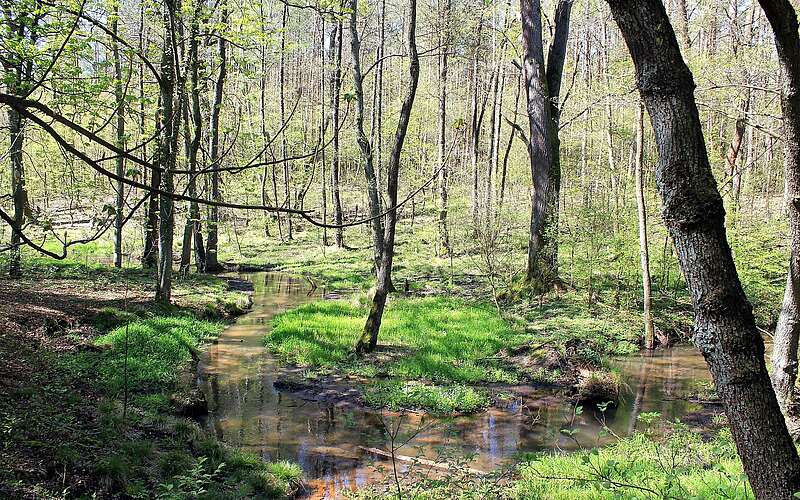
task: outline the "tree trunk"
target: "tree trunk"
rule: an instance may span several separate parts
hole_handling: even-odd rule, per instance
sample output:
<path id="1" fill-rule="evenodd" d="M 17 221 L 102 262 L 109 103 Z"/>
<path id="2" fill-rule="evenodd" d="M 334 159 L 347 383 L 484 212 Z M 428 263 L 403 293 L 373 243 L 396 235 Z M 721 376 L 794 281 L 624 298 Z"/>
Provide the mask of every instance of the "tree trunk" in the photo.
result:
<path id="1" fill-rule="evenodd" d="M 14 226 L 11 233 L 11 242 L 9 272 L 9 276 L 16 277 L 21 275 L 21 239 L 19 233 L 24 223 L 26 196 L 23 156 L 24 132 L 21 115 L 15 109 L 9 108 L 8 114 L 10 142 L 9 156 L 11 161 L 11 182 L 14 213 Z"/>
<path id="2" fill-rule="evenodd" d="M 785 82 L 781 102 L 783 110 L 783 126 L 785 138 L 785 162 L 786 196 L 791 242 L 789 269 L 783 302 L 774 338 L 772 383 L 779 403 L 784 413 L 790 433 L 797 438 L 800 433 L 800 411 L 797 404 L 798 341 L 800 337 L 800 108 L 800 38 L 796 13 L 788 0 L 759 0 L 773 29 L 778 54 L 785 77 Z"/>
<path id="3" fill-rule="evenodd" d="M 333 157 L 331 167 L 331 186 L 335 225 L 339 226 L 343 225 L 343 212 L 340 191 L 340 136 L 339 132 L 340 126 L 340 100 L 342 80 L 342 44 L 343 26 L 341 20 L 336 22 L 333 40 L 335 54 L 334 59 L 334 69 L 332 77 L 332 95 L 331 99 L 333 146 Z M 335 241 L 338 248 L 344 247 L 343 228 L 338 226 L 335 231 Z"/>
<path id="4" fill-rule="evenodd" d="M 23 150 L 25 139 L 23 119 L 18 111 L 10 106 L 8 110 L 9 147 L 11 191 L 14 212 L 10 243 L 9 275 L 13 277 L 21 276 L 21 249 L 22 241 L 20 235 L 25 219 L 25 208 L 27 204 L 27 193 L 25 185 L 25 179 Z M 22 91 L 22 86 L 25 79 L 25 72 L 22 61 L 11 63 L 4 60 L 4 68 L 8 76 L 8 90 L 10 94 L 17 95 Z M 25 36 L 25 23 L 22 19 L 16 22 L 10 8 L 4 6 L 4 13 L 9 25 L 8 30 L 20 38 Z"/>
<path id="5" fill-rule="evenodd" d="M 369 203 L 369 215 L 373 218 L 371 222 L 373 241 L 373 249 L 376 275 L 380 274 L 379 270 L 384 250 L 384 227 L 380 216 L 381 210 L 377 181 L 374 167 L 372 147 L 364 129 L 364 103 L 363 80 L 360 61 L 360 41 L 357 26 L 357 20 L 358 0 L 350 0 L 350 19 L 349 23 L 351 38 L 351 49 L 353 64 L 354 89 L 357 107 L 355 126 L 367 183 Z"/>
<path id="6" fill-rule="evenodd" d="M 752 488 L 758 498 L 790 499 L 800 488 L 800 460 L 786 427 L 765 366 L 763 341 L 756 328 L 751 306 L 742 289 L 727 240 L 724 224 L 725 210 L 710 167 L 698 111 L 693 94 L 695 86 L 691 73 L 681 57 L 677 41 L 662 3 L 657 0 L 608 0 L 633 59 L 639 88 L 651 119 L 659 152 L 656 180 L 663 202 L 663 218 L 673 239 L 695 310 L 695 343 L 705 357 L 731 425 L 731 430 Z"/>
<path id="7" fill-rule="evenodd" d="M 114 68 L 114 86 L 116 119 L 115 136 L 115 146 L 121 150 L 125 150 L 125 119 L 124 115 L 125 107 L 123 89 L 123 78 L 121 60 L 118 41 L 116 39 L 118 32 L 119 5 L 114 3 L 111 19 L 112 42 L 112 52 Z M 115 237 L 114 242 L 115 264 L 117 268 L 122 267 L 122 240 L 124 196 L 124 185 L 123 181 L 117 181 L 116 186 L 115 225 Z M 116 162 L 116 176 L 125 177 L 124 165 L 125 163 L 123 155 L 117 155 Z"/>
<path id="8" fill-rule="evenodd" d="M 202 111 L 200 105 L 199 72 L 199 25 L 203 6 L 202 2 L 197 2 L 190 26 L 188 58 L 188 63 L 190 94 L 190 101 L 184 98 L 184 120 L 186 124 L 187 137 L 190 121 L 188 115 L 191 110 L 193 130 L 187 146 L 187 159 L 190 172 L 187 177 L 187 192 L 190 197 L 197 198 L 197 188 L 196 184 L 198 156 L 202 139 Z M 195 261 L 198 272 L 204 272 L 206 268 L 204 247 L 202 238 L 199 203 L 192 200 L 189 204 L 189 211 L 184 232 L 183 245 L 189 248 L 184 249 L 181 260 L 181 269 L 182 273 L 188 273 L 191 262 L 191 249 L 194 249 Z"/>
<path id="9" fill-rule="evenodd" d="M 377 284 L 370 310 L 363 332 L 355 348 L 356 353 L 360 355 L 374 350 L 377 345 L 378 335 L 388 294 L 391 289 L 391 276 L 393 261 L 397 217 L 398 185 L 401 157 L 410 118 L 416 95 L 420 70 L 420 66 L 416 43 L 416 0 L 410 0 L 408 24 L 408 50 L 410 63 L 408 89 L 401 107 L 396 133 L 387 171 L 387 187 L 389 210 L 386 217 L 386 224 L 383 239 L 383 250 L 377 278 Z"/>
<path id="10" fill-rule="evenodd" d="M 321 62 L 319 82 L 320 94 L 322 96 L 319 128 L 320 142 L 323 146 L 321 152 L 321 194 L 323 220 L 327 225 L 328 217 L 328 189 L 327 166 L 326 142 L 327 132 L 327 120 L 325 111 L 326 103 L 326 87 L 325 82 L 327 74 L 327 51 L 328 35 L 326 31 L 325 17 L 321 18 Z M 323 248 L 329 245 L 327 226 L 323 228 L 322 240 Z M 335 39 L 335 29 L 331 36 L 331 40 Z"/>
<path id="11" fill-rule="evenodd" d="M 644 342 L 646 349 L 653 349 L 655 345 L 655 331 L 651 311 L 651 285 L 647 228 L 647 217 L 644 193 L 643 165 L 644 161 L 644 132 L 643 128 L 644 114 L 643 103 L 640 102 L 637 109 L 635 167 L 636 194 L 640 250 L 640 258 L 643 288 L 643 302 Z"/>
<path id="12" fill-rule="evenodd" d="M 220 168 L 220 116 L 224 94 L 224 86 L 227 73 L 227 43 L 224 32 L 218 38 L 219 70 L 215 84 L 215 90 L 211 113 L 209 130 L 211 179 L 211 201 L 221 201 L 221 193 L 220 189 L 221 175 L 216 169 Z M 222 268 L 218 259 L 218 238 L 219 208 L 211 205 L 208 212 L 207 238 L 205 272 L 219 272 Z M 221 9 L 220 22 L 222 31 L 227 28 L 228 18 L 228 11 L 227 0 L 222 0 L 220 7 Z"/>
<path id="13" fill-rule="evenodd" d="M 449 43 L 450 37 L 449 33 L 451 0 L 441 0 L 440 22 L 444 25 L 440 27 L 439 42 L 441 53 L 439 57 L 439 99 L 438 122 L 438 137 L 437 146 L 439 175 L 438 173 L 439 203 L 438 230 L 439 228 L 440 255 L 445 256 L 451 253 L 448 223 L 448 170 L 445 165 L 447 130 L 448 61 L 450 48 Z"/>
<path id="14" fill-rule="evenodd" d="M 688 18 L 688 12 L 686 0 L 677 0 L 676 4 L 678 21 L 678 25 L 681 42 L 684 50 L 688 51 L 691 47 L 691 41 L 689 33 Z"/>
<path id="15" fill-rule="evenodd" d="M 469 149 L 472 175 L 471 192 L 471 206 L 472 222 L 474 230 L 477 231 L 479 220 L 479 212 L 480 208 L 479 197 L 479 185 L 478 162 L 480 139 L 480 133 L 481 125 L 479 116 L 478 105 L 480 87 L 479 62 L 481 39 L 481 35 L 483 24 L 482 15 L 478 21 L 478 26 L 476 40 L 473 50 L 470 71 L 471 92 L 470 97 L 470 147 Z"/>
<path id="16" fill-rule="evenodd" d="M 267 67 L 267 41 L 263 40 L 260 44 L 260 66 L 261 72 L 259 79 L 259 95 L 260 127 L 262 140 L 268 142 L 266 111 L 267 102 L 266 93 L 268 72 Z M 267 182 L 269 175 L 269 166 L 265 165 L 262 172 L 261 177 L 260 195 L 263 205 L 269 205 L 269 200 Z M 264 33 L 267 29 L 264 12 L 264 1 L 259 0 L 259 9 L 261 29 Z M 264 236 L 267 238 L 271 236 L 269 222 L 271 214 L 268 212 L 264 212 Z M 266 161 L 267 150 L 265 149 L 262 154 L 262 161 Z M 277 197 L 275 201 L 277 203 Z"/>
<path id="17" fill-rule="evenodd" d="M 174 24 L 175 7 L 174 0 L 164 0 L 164 44 L 161 63 L 160 105 L 157 122 L 159 127 L 157 161 L 153 163 L 162 169 L 160 188 L 162 192 L 159 197 L 158 262 L 157 277 L 156 300 L 166 303 L 171 301 L 174 226 L 174 201 L 171 195 L 174 191 L 173 170 L 175 170 L 177 138 L 179 126 L 179 115 L 175 106 L 175 82 L 176 64 L 174 52 L 175 42 L 175 29 Z"/>
<path id="18" fill-rule="evenodd" d="M 560 111 L 558 107 L 572 2 L 568 0 L 560 0 L 557 6 L 555 32 L 545 68 L 542 39 L 541 6 L 539 0 L 521 0 L 520 4 L 524 50 L 523 63 L 530 134 L 528 148 L 533 184 L 526 278 L 534 289 L 547 289 L 558 277 L 558 250 L 557 233 L 561 174 L 560 169 L 558 131 Z"/>
<path id="19" fill-rule="evenodd" d="M 286 122 L 285 101 L 286 73 L 286 56 L 286 28 L 288 20 L 288 4 L 284 4 L 282 16 L 281 33 L 279 74 L 280 82 L 279 95 L 280 103 L 280 119 L 282 124 Z M 291 179 L 289 162 L 286 160 L 288 153 L 286 134 L 285 130 L 281 132 L 282 157 L 284 190 L 284 201 L 283 206 L 289 209 L 292 205 L 291 194 Z M 290 215 L 286 213 L 286 236 L 288 240 L 293 240 L 293 233 L 292 220 Z"/>

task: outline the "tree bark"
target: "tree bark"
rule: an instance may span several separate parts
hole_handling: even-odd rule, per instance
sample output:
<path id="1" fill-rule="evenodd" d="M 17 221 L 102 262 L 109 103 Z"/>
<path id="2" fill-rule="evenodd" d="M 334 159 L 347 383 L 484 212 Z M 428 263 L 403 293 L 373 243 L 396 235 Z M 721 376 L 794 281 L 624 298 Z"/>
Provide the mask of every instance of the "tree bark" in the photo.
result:
<path id="1" fill-rule="evenodd" d="M 450 32 L 449 33 L 451 0 L 441 0 L 440 22 L 444 25 L 440 27 L 439 42 L 441 53 L 439 57 L 439 88 L 438 133 L 437 150 L 439 174 L 438 173 L 439 203 L 438 226 L 439 232 L 440 256 L 448 256 L 451 251 L 448 224 L 448 170 L 445 164 L 447 132 L 447 110 L 449 50 Z"/>
<path id="2" fill-rule="evenodd" d="M 166 303 L 171 302 L 174 226 L 174 201 L 171 195 L 174 191 L 173 169 L 175 169 L 177 142 L 179 126 L 179 110 L 175 107 L 176 80 L 175 21 L 175 0 L 164 0 L 164 44 L 161 63 L 160 106 L 157 123 L 159 127 L 157 156 L 159 160 L 154 163 L 162 169 L 159 200 L 158 253 L 156 300 Z"/>
<path id="3" fill-rule="evenodd" d="M 220 202 L 221 198 L 220 182 L 221 183 L 220 172 L 215 170 L 220 167 L 220 116 L 224 94 L 224 86 L 227 74 L 227 42 L 223 32 L 218 38 L 218 48 L 219 70 L 215 84 L 214 100 L 212 104 L 209 131 L 210 153 L 210 166 L 212 170 L 210 175 L 211 191 L 211 200 Z M 218 259 L 218 237 L 219 209 L 215 206 L 210 206 L 208 213 L 205 272 L 219 272 L 222 268 Z M 220 7 L 220 23 L 223 30 L 227 27 L 228 19 L 228 9 L 227 0 L 222 0 Z"/>
<path id="4" fill-rule="evenodd" d="M 798 341 L 800 337 L 800 205 L 800 128 L 800 38 L 796 13 L 790 2 L 786 0 L 759 0 L 773 29 L 778 54 L 785 77 L 785 83 L 781 98 L 783 113 L 783 126 L 785 138 L 785 163 L 786 197 L 791 243 L 789 269 L 783 302 L 774 338 L 772 383 L 779 403 L 784 413 L 790 433 L 796 438 L 800 435 L 800 412 L 797 403 Z"/>
<path id="5" fill-rule="evenodd" d="M 358 355 L 373 351 L 377 345 L 378 335 L 388 294 L 391 290 L 391 276 L 393 261 L 397 218 L 398 184 L 402 152 L 415 99 L 419 80 L 420 66 L 416 43 L 416 0 L 410 0 L 408 27 L 409 79 L 407 90 L 400 111 L 396 133 L 387 171 L 387 187 L 388 201 L 390 209 L 386 216 L 386 224 L 383 237 L 383 250 L 377 278 L 377 283 L 369 314 L 360 338 L 356 345 L 355 350 Z"/>
<path id="6" fill-rule="evenodd" d="M 560 112 L 558 108 L 561 82 L 566 51 L 572 0 L 560 0 L 557 6 L 555 31 L 546 66 L 543 53 L 541 7 L 539 0 L 521 0 L 520 4 L 523 36 L 523 65 L 529 126 L 528 148 L 533 184 L 526 278 L 534 289 L 547 289 L 558 277 L 558 248 L 557 233 L 561 177 L 558 132 Z"/>
<path id="7" fill-rule="evenodd" d="M 114 67 L 114 86 L 116 119 L 115 136 L 116 147 L 121 150 L 125 150 L 125 105 L 123 91 L 123 78 L 119 44 L 116 38 L 118 34 L 119 4 L 114 3 L 111 17 L 112 45 L 112 55 Z M 122 244 L 124 193 L 124 185 L 123 181 L 117 181 L 116 186 L 115 225 L 114 252 L 115 256 L 115 267 L 122 268 Z M 125 175 L 124 167 L 125 161 L 123 155 L 118 155 L 115 162 L 116 173 L 120 178 Z"/>
<path id="8" fill-rule="evenodd" d="M 763 341 L 756 328 L 751 306 L 742 289 L 727 240 L 724 224 L 725 210 L 710 167 L 698 112 L 693 93 L 695 86 L 692 75 L 681 56 L 677 41 L 662 3 L 657 0 L 608 0 L 633 59 L 639 88 L 651 119 L 659 152 L 656 180 L 663 202 L 663 218 L 673 239 L 695 310 L 694 342 L 705 357 L 731 425 L 731 430 L 752 488 L 758 498 L 790 499 L 800 488 L 800 460 L 786 427 L 765 366 Z"/>
<path id="9" fill-rule="evenodd" d="M 196 184 L 198 157 L 202 140 L 202 111 L 200 105 L 199 70 L 199 31 L 200 19 L 202 15 L 203 3 L 197 1 L 190 25 L 188 56 L 189 86 L 190 100 L 184 98 L 184 118 L 188 137 L 189 119 L 189 111 L 191 111 L 193 129 L 187 145 L 187 160 L 190 172 L 187 176 L 187 192 L 190 197 L 197 198 L 197 188 Z M 194 249 L 195 261 L 198 272 L 205 272 L 206 267 L 204 246 L 202 238 L 199 203 L 191 200 L 183 238 L 184 249 L 181 260 L 181 271 L 187 274 L 191 263 L 191 250 Z"/>
<path id="10" fill-rule="evenodd" d="M 331 186 L 335 225 L 339 226 L 343 225 L 343 212 L 340 191 L 340 160 L 341 156 L 340 147 L 340 101 L 342 81 L 342 42 L 343 28 L 342 21 L 338 20 L 335 25 L 334 36 L 332 42 L 334 46 L 334 70 L 332 76 L 332 91 L 331 102 L 333 145 L 333 156 L 331 166 Z M 341 226 L 335 229 L 335 241 L 338 248 L 344 248 L 344 230 Z"/>

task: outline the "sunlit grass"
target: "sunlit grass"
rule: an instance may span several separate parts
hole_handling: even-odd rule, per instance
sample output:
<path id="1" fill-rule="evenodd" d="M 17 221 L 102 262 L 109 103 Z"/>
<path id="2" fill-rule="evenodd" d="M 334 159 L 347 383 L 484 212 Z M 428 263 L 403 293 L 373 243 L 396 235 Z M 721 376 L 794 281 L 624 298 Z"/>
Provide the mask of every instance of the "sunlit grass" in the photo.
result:
<path id="1" fill-rule="evenodd" d="M 280 315 L 274 319 L 272 332 L 266 338 L 267 346 L 286 362 L 303 366 L 333 368 L 361 375 L 391 377 L 386 381 L 370 386 L 366 392 L 366 401 L 374 406 L 405 407 L 418 407 L 441 413 L 460 411 L 474 411 L 489 404 L 484 391 L 463 385 L 487 382 L 515 382 L 519 377 L 512 367 L 500 365 L 493 357 L 499 350 L 515 342 L 516 334 L 500 317 L 495 309 L 487 305 L 468 302 L 460 299 L 439 297 L 393 300 L 384 315 L 377 352 L 362 359 L 355 359 L 353 352 L 355 343 L 362 330 L 367 310 L 365 306 L 354 301 L 324 301 L 308 304 Z M 414 384 L 403 381 L 423 381 Z"/>
<path id="2" fill-rule="evenodd" d="M 469 303 L 459 299 L 439 297 L 395 300 L 387 307 L 382 324 L 378 355 L 368 357 L 364 362 L 376 364 L 376 372 L 407 379 L 457 383 L 515 380 L 514 373 L 502 367 L 495 366 L 488 359 L 513 341 L 515 334 L 489 305 Z M 276 317 L 273 322 L 273 328 L 267 339 L 268 346 L 286 361 L 300 365 L 336 367 L 354 362 L 353 349 L 364 325 L 367 307 L 348 301 L 323 301 L 305 305 Z"/>
<path id="3" fill-rule="evenodd" d="M 519 469 L 520 477 L 508 493 L 511 498 L 567 500 L 578 499 L 689 498 L 753 498 L 729 431 L 723 430 L 712 441 L 705 441 L 697 434 L 678 424 L 666 438 L 654 437 L 644 433 L 636 433 L 611 446 L 568 454 L 548 453 L 523 462 Z"/>
<path id="4" fill-rule="evenodd" d="M 176 385 L 181 369 L 190 360 L 202 342 L 218 335 L 225 326 L 221 323 L 196 319 L 190 316 L 158 316 L 151 318 L 139 320 L 118 327 L 96 339 L 95 344 L 101 348 L 100 352 L 87 352 L 76 354 L 72 359 L 65 361 L 81 371 L 88 372 L 97 377 L 112 394 L 124 390 L 126 377 L 129 390 L 133 393 L 145 393 L 168 389 Z"/>

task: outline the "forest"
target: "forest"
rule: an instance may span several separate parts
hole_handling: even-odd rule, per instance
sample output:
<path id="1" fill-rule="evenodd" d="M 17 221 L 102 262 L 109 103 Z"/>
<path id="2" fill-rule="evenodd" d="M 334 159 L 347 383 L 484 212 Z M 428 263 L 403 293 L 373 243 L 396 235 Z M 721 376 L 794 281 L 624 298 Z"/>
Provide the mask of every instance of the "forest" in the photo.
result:
<path id="1" fill-rule="evenodd" d="M 800 494 L 800 388 L 800 35 L 796 1 L 770 0 L 0 0 L 0 480 L 0 499 L 120 498 L 577 499 L 797 498 Z"/>

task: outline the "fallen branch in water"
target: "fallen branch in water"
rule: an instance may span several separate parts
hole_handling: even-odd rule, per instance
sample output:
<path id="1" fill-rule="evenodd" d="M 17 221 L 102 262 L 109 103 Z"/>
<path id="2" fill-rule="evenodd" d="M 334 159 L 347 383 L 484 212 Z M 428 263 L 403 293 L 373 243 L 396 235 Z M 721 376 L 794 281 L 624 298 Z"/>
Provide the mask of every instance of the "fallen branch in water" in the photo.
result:
<path id="1" fill-rule="evenodd" d="M 447 463 L 440 463 L 428 459 L 396 454 L 393 457 L 391 453 L 380 449 L 361 446 L 357 447 L 366 452 L 379 456 L 404 462 L 415 463 L 442 470 L 462 470 L 461 468 L 453 466 Z M 469 468 L 464 468 L 463 470 L 473 475 L 484 476 L 489 473 L 477 469 Z"/>

